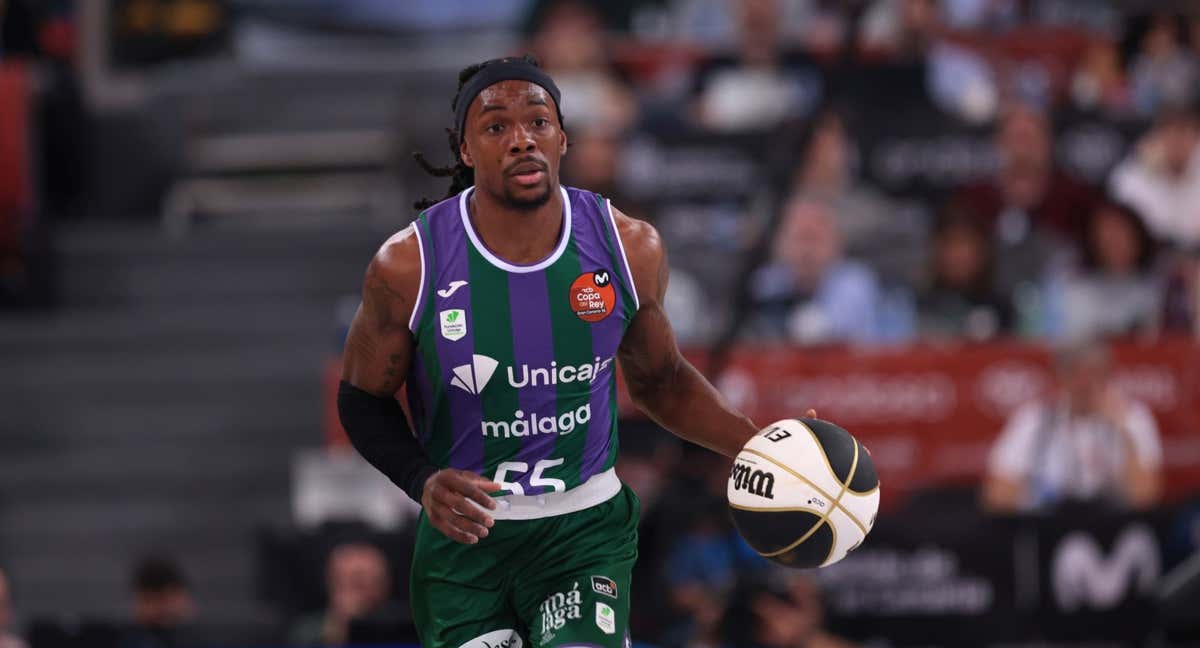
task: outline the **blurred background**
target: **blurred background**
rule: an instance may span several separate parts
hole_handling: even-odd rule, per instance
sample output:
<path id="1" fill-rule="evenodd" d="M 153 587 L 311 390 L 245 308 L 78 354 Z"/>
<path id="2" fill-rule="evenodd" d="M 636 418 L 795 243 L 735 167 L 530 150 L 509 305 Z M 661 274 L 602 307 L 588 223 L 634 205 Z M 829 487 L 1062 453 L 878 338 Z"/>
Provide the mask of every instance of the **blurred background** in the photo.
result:
<path id="1" fill-rule="evenodd" d="M 414 200 L 443 197 L 448 181 L 426 176 L 410 154 L 450 163 L 446 131 L 460 67 L 502 55 L 535 52 L 562 89 L 569 148 L 563 181 L 606 194 L 622 211 L 655 224 L 672 254 L 668 307 L 682 346 L 729 398 L 762 425 L 813 408 L 856 434 L 870 450 L 882 480 L 883 510 L 868 542 L 835 567 L 809 572 L 774 571 L 735 536 L 724 507 L 727 460 L 682 444 L 625 407 L 619 473 L 642 497 L 643 517 L 632 626 L 635 644 L 669 647 L 1014 646 L 1200 646 L 1200 171 L 1200 7 L 1192 0 L 437 0 L 0 0 L 0 647 L 304 646 L 412 642 L 407 579 L 415 505 L 355 456 L 337 422 L 334 400 L 341 346 L 366 264 L 379 244 L 415 217 Z"/>

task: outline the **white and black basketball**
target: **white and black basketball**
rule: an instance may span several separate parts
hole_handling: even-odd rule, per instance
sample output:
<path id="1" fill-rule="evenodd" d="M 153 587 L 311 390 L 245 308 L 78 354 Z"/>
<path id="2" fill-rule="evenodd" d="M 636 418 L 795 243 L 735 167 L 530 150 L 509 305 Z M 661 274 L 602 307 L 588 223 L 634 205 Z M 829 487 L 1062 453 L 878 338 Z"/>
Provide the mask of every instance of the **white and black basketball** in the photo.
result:
<path id="1" fill-rule="evenodd" d="M 737 529 L 750 546 L 763 556 L 788 567 L 807 568 L 826 566 L 838 561 L 862 542 L 874 523 L 879 503 L 879 481 L 869 453 L 851 434 L 833 423 L 817 419 L 785 419 L 768 426 L 746 444 L 734 461 L 727 489 L 730 510 Z"/>

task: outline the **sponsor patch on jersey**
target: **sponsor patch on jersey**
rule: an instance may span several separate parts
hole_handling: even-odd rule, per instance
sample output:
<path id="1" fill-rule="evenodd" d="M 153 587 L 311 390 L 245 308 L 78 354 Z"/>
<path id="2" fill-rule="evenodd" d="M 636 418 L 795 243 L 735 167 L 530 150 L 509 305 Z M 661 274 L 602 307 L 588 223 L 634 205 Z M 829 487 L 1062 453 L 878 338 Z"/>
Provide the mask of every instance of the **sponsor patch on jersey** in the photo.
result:
<path id="1" fill-rule="evenodd" d="M 615 306 L 616 296 L 615 289 L 612 283 L 613 278 L 612 273 L 604 269 L 580 274 L 572 284 L 569 291 L 570 309 L 582 320 L 590 323 L 599 322 L 611 314 Z"/>
<path id="2" fill-rule="evenodd" d="M 466 336 L 466 317 L 464 309 L 448 309 L 439 312 L 441 336 L 451 341 L 456 341 Z"/>
<path id="3" fill-rule="evenodd" d="M 614 599 L 618 598 L 617 584 L 612 579 L 605 576 L 600 576 L 592 575 L 591 582 L 593 591 L 597 593 Z"/>
<path id="4" fill-rule="evenodd" d="M 595 612 L 596 624 L 605 634 L 615 634 L 616 630 L 615 614 L 612 607 L 602 602 L 596 602 Z"/>

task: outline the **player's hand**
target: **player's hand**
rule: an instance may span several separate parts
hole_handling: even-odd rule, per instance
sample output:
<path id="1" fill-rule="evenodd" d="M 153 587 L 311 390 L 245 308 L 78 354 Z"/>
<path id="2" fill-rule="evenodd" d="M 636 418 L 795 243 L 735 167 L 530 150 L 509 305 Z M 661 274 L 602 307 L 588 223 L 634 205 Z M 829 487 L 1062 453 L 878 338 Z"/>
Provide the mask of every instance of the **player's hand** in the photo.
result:
<path id="1" fill-rule="evenodd" d="M 426 481 L 421 499 L 421 503 L 431 524 L 449 538 L 462 544 L 474 544 L 488 535 L 488 529 L 493 526 L 495 520 L 483 509 L 496 509 L 496 503 L 487 493 L 501 490 L 501 486 L 472 472 L 448 468 L 437 471 Z"/>

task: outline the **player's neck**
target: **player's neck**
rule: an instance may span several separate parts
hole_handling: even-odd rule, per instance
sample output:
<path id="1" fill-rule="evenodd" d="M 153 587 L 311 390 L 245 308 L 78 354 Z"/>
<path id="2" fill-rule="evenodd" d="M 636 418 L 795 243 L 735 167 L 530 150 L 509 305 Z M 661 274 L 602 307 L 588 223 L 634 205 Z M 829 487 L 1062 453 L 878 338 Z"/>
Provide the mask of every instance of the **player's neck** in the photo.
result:
<path id="1" fill-rule="evenodd" d="M 468 214 L 472 226 L 480 240 L 493 254 L 510 263 L 523 265 L 536 263 L 548 257 L 556 247 L 561 237 L 563 222 L 563 203 L 561 190 L 554 186 L 548 202 L 532 210 L 517 209 L 496 200 L 485 192 L 477 190 L 472 191 L 468 203 Z"/>

